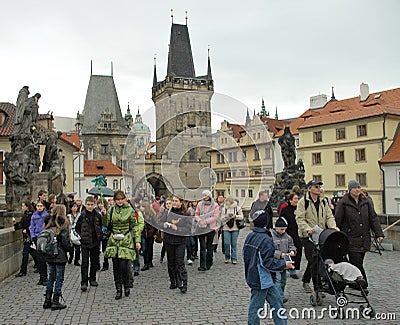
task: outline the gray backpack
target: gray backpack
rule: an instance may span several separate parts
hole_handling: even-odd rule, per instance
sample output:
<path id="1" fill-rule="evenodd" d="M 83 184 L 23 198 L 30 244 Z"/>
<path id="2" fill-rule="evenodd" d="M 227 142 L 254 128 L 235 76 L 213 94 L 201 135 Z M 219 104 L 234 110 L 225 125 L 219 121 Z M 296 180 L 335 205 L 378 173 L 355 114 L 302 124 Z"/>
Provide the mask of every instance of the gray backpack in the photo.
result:
<path id="1" fill-rule="evenodd" d="M 50 259 L 55 258 L 57 257 L 59 253 L 57 237 L 55 234 L 57 228 L 56 227 L 52 227 L 47 229 L 43 229 L 39 234 L 37 238 L 37 242 L 36 247 L 37 247 L 37 251 L 41 254 L 46 258 Z"/>

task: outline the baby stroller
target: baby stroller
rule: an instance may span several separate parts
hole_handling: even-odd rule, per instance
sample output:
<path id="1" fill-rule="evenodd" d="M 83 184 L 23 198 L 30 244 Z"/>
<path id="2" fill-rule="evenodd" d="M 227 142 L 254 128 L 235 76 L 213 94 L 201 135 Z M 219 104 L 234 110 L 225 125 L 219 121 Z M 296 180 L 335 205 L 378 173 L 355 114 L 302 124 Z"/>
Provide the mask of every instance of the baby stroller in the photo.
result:
<path id="1" fill-rule="evenodd" d="M 322 304 L 322 293 L 326 293 L 335 296 L 339 311 L 343 309 L 348 303 L 360 304 L 359 310 L 361 315 L 372 317 L 375 313 L 367 298 L 368 292 L 365 288 L 366 284 L 358 268 L 348 263 L 346 256 L 348 252 L 349 242 L 348 238 L 346 234 L 335 229 L 325 229 L 320 233 L 318 238 L 310 239 L 314 244 L 316 248 L 318 261 L 317 268 L 317 278 L 320 280 L 316 291 L 310 297 L 310 303 L 314 306 Z M 324 262 L 330 259 L 331 265 Z M 356 289 L 354 291 L 346 290 L 346 288 Z"/>

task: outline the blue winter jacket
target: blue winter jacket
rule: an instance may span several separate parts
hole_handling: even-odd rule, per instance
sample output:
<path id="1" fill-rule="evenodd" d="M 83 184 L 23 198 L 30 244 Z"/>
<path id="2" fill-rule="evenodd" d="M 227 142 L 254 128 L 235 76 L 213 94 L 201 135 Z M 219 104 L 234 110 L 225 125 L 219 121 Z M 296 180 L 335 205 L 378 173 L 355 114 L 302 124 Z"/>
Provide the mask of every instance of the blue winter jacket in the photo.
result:
<path id="1" fill-rule="evenodd" d="M 32 215 L 30 225 L 30 232 L 31 238 L 36 238 L 39 234 L 44 228 L 44 219 L 47 215 L 48 213 L 46 209 L 45 209 L 41 212 L 35 211 Z"/>
<path id="2" fill-rule="evenodd" d="M 243 256 L 245 267 L 245 275 L 248 286 L 253 289 L 266 289 L 272 287 L 274 284 L 270 272 L 279 272 L 285 270 L 286 264 L 284 260 L 274 258 L 275 247 L 270 232 L 265 228 L 254 227 L 253 231 L 247 235 L 243 249 Z"/>

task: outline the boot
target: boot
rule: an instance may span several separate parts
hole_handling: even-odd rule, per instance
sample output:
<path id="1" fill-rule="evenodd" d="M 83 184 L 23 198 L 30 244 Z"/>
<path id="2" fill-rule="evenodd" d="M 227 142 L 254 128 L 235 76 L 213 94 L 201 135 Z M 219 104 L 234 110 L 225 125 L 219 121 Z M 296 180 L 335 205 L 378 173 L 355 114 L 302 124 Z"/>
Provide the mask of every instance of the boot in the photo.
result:
<path id="1" fill-rule="evenodd" d="M 117 292 L 116 293 L 115 300 L 120 300 L 122 297 L 122 285 L 121 283 L 117 283 L 115 284 Z"/>
<path id="2" fill-rule="evenodd" d="M 60 300 L 61 294 L 58 294 L 54 293 L 53 298 L 53 300 L 51 304 L 51 310 L 58 310 L 66 308 L 67 306 L 60 303 Z"/>
<path id="3" fill-rule="evenodd" d="M 53 292 L 51 291 L 46 291 L 45 296 L 45 300 L 43 305 L 43 309 L 49 309 L 51 307 L 52 303 L 51 299 L 52 297 Z"/>
<path id="4" fill-rule="evenodd" d="M 47 284 L 47 278 L 45 277 L 40 276 L 40 278 L 37 284 L 37 285 L 41 285 L 46 286 Z"/>
<path id="5" fill-rule="evenodd" d="M 125 286 L 124 287 L 124 293 L 127 298 L 130 294 L 130 289 L 129 284 Z"/>

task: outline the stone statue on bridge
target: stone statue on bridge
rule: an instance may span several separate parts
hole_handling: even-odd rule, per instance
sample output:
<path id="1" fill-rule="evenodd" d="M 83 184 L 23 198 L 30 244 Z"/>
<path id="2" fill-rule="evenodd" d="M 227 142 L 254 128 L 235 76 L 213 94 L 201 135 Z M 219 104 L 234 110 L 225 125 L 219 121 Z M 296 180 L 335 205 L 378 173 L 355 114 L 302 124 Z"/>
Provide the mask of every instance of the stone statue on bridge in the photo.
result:
<path id="1" fill-rule="evenodd" d="M 38 92 L 33 97 L 29 97 L 29 86 L 24 86 L 19 92 L 16 103 L 15 117 L 14 122 L 14 129 L 10 138 L 11 146 L 11 152 L 5 153 L 4 166 L 4 171 L 6 178 L 6 198 L 7 210 L 12 211 L 16 211 L 20 210 L 21 203 L 26 200 L 30 201 L 37 196 L 38 188 L 55 194 L 59 196 L 63 194 L 63 188 L 65 185 L 65 171 L 62 159 L 59 154 L 57 143 L 58 136 L 51 130 L 45 131 L 39 127 L 38 123 L 39 115 L 38 111 L 39 107 L 38 102 L 41 96 Z M 43 164 L 42 173 L 38 172 L 41 164 L 40 157 L 40 145 L 46 145 L 46 149 L 43 159 Z"/>

